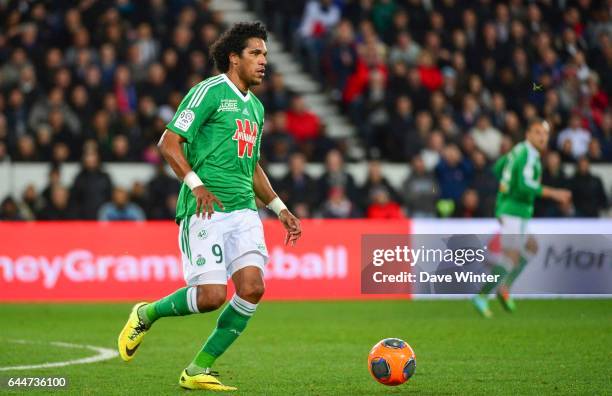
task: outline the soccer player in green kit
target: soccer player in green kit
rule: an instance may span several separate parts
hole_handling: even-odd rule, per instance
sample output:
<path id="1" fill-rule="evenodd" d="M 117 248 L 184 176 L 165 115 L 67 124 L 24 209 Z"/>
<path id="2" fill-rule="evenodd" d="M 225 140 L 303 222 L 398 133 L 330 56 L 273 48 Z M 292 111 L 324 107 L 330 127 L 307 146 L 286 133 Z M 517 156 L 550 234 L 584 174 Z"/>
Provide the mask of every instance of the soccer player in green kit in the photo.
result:
<path id="1" fill-rule="evenodd" d="M 526 139 L 518 144 L 508 153 L 500 158 L 494 165 L 494 173 L 500 181 L 496 204 L 496 215 L 501 225 L 501 234 L 502 256 L 501 260 L 493 266 L 492 273 L 499 276 L 497 282 L 486 283 L 472 301 L 478 312 L 486 318 L 490 318 L 492 314 L 488 304 L 488 296 L 496 287 L 498 300 L 506 310 L 512 313 L 516 308 L 516 304 L 509 294 L 512 284 L 525 267 L 530 257 L 537 253 L 537 245 L 535 239 L 528 235 L 528 221 L 533 216 L 534 202 L 537 197 L 552 199 L 562 203 L 568 203 L 571 199 L 571 194 L 569 190 L 554 188 L 540 185 L 542 169 L 540 153 L 546 149 L 551 131 L 548 122 L 537 119 L 530 122 L 526 134 Z"/>
<path id="2" fill-rule="evenodd" d="M 214 362 L 237 338 L 244 330 L 264 292 L 264 267 L 268 258 L 261 221 L 257 215 L 256 196 L 276 213 L 287 232 L 285 242 L 293 245 L 301 236 L 300 222 L 286 207 L 273 190 L 265 173 L 258 163 L 264 116 L 262 103 L 248 89 L 262 82 L 267 62 L 266 29 L 260 22 L 237 24 L 221 36 L 210 51 L 221 74 L 207 79 L 194 86 L 184 98 L 159 142 L 159 150 L 183 183 L 177 203 L 176 219 L 179 224 L 179 245 L 182 253 L 183 271 L 187 286 L 153 303 L 140 303 L 135 305 L 117 342 L 122 360 L 130 361 L 146 333 L 155 321 L 163 317 L 188 315 L 216 310 L 225 302 L 227 279 L 232 278 L 236 292 L 218 317 L 217 325 L 199 352 L 179 377 L 179 385 L 184 388 L 223 391 L 237 389 L 221 383 L 212 368 Z"/>

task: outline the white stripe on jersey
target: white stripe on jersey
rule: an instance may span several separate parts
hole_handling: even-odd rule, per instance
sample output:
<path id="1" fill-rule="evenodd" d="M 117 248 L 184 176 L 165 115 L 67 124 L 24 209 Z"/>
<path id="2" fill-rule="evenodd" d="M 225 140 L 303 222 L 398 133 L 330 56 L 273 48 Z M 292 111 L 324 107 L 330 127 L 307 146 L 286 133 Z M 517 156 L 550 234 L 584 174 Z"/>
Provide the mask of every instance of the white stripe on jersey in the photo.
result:
<path id="1" fill-rule="evenodd" d="M 209 89 L 214 86 L 221 84 L 225 81 L 221 80 L 216 82 L 215 82 L 207 86 L 204 90 L 199 96 L 193 106 L 194 107 L 198 107 L 201 103 Z"/>
<path id="2" fill-rule="evenodd" d="M 199 83 L 198 87 L 191 98 L 188 104 L 187 108 L 192 108 L 195 102 L 197 96 L 207 87 L 211 85 L 211 84 L 221 80 L 221 75 L 219 76 L 213 77 L 200 83 Z"/>

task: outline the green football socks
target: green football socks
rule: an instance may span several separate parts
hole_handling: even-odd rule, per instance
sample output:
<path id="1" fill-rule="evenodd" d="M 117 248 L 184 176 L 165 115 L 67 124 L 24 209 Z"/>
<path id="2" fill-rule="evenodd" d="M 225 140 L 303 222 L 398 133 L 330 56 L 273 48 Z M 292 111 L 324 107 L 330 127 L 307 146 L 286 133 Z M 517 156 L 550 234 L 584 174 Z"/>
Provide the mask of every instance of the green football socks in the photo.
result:
<path id="1" fill-rule="evenodd" d="M 504 285 L 509 289 L 510 289 L 513 283 L 520 274 L 523 271 L 527 264 L 527 258 L 525 258 L 522 254 L 519 259 L 519 261 L 518 265 L 514 266 L 513 268 L 508 274 L 504 280 Z"/>
<path id="2" fill-rule="evenodd" d="M 217 358 L 223 354 L 245 329 L 249 320 L 254 313 L 258 305 L 249 302 L 241 298 L 235 294 L 220 315 L 218 319 L 216 327 L 202 348 L 187 369 L 187 373 L 192 375 L 211 367 Z"/>
<path id="3" fill-rule="evenodd" d="M 507 271 L 503 266 L 499 264 L 495 264 L 492 269 L 491 274 L 494 275 L 501 275 L 496 282 L 488 282 L 483 285 L 479 293 L 481 295 L 486 296 L 492 292 L 503 280 L 507 273 Z"/>
<path id="4" fill-rule="evenodd" d="M 161 299 L 152 303 L 145 305 L 138 310 L 138 315 L 148 328 L 157 320 L 162 317 L 177 316 L 183 316 L 198 313 L 197 304 L 197 287 L 184 287 Z"/>
<path id="5" fill-rule="evenodd" d="M 508 272 L 502 265 L 498 264 L 494 265 L 491 274 L 496 275 L 501 275 L 496 282 L 489 282 L 484 285 L 479 293 L 481 295 L 487 295 L 491 293 L 497 286 L 503 283 L 509 290 L 512 285 L 527 265 L 528 259 L 522 254 L 519 259 L 519 264 L 512 266 L 512 270 Z"/>

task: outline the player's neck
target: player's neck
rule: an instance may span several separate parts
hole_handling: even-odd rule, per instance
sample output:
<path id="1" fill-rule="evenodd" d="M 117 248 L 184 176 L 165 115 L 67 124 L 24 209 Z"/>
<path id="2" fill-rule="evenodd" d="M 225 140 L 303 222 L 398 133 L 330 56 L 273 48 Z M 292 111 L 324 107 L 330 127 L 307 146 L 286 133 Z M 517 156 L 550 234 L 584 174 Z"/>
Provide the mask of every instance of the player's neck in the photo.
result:
<path id="1" fill-rule="evenodd" d="M 233 84 L 245 95 L 248 93 L 249 88 L 248 84 L 241 79 L 238 74 L 235 70 L 230 69 L 229 71 L 225 73 L 226 75 Z"/>

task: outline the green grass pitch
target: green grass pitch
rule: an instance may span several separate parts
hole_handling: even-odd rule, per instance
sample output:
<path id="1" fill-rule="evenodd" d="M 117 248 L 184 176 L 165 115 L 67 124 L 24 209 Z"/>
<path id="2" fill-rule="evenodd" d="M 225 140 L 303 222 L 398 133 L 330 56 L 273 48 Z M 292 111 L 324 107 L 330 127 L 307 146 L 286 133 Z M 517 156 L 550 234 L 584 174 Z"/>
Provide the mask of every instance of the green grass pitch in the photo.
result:
<path id="1" fill-rule="evenodd" d="M 395 301 L 368 302 L 263 302 L 245 332 L 216 365 L 224 382 L 239 387 L 238 395 L 363 395 L 396 394 L 441 395 L 612 394 L 612 300 L 518 300 L 518 312 L 511 315 L 504 312 L 494 303 L 494 320 L 481 320 L 467 301 Z M 186 366 L 214 326 L 217 313 L 179 318 L 165 318 L 156 323 L 131 363 L 124 363 L 118 358 L 97 363 L 36 370 L 0 372 L 0 376 L 66 376 L 71 384 L 59 394 L 130 394 L 135 395 L 186 394 L 177 384 L 179 372 Z M 0 367 L 75 359 L 87 356 L 91 352 L 34 344 L 14 344 L 11 339 L 79 343 L 114 348 L 117 336 L 127 317 L 131 305 L 125 304 L 5 304 L 0 306 Z M 366 359 L 372 345 L 384 337 L 399 337 L 410 343 L 417 355 L 417 370 L 412 380 L 398 387 L 386 387 L 375 382 L 368 373 Z M 42 393 L 28 390 L 21 393 Z M 0 393 L 12 393 L 5 388 Z"/>

